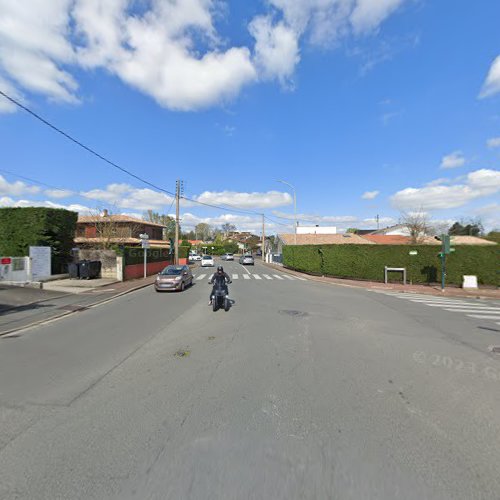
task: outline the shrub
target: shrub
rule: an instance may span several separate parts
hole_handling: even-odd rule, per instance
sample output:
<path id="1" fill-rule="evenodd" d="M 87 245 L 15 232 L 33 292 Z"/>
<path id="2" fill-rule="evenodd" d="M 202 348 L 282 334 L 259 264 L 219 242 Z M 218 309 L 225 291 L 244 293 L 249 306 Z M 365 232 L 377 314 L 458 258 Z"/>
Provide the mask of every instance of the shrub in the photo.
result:
<path id="1" fill-rule="evenodd" d="M 441 271 L 440 246 L 406 245 L 401 246 L 391 245 L 307 245 L 303 246 L 285 246 L 283 252 L 284 266 L 308 273 L 338 277 L 379 281 L 384 281 L 384 267 L 406 267 L 408 279 L 415 283 L 434 283 L 440 281 Z M 499 286 L 500 248 L 496 247 L 466 246 L 455 246 L 455 252 L 447 256 L 446 262 L 447 270 L 447 283 L 461 285 L 463 275 L 472 274 L 477 276 L 479 283 Z M 409 255 L 409 250 L 418 250 L 418 255 Z"/>
<path id="2" fill-rule="evenodd" d="M 73 244 L 78 213 L 62 209 L 56 209 L 39 207 L 0 208 L 0 255 L 13 256 L 29 256 L 29 246 L 50 246 L 52 250 L 52 273 L 65 272 L 67 263 L 71 257 L 71 251 Z"/>

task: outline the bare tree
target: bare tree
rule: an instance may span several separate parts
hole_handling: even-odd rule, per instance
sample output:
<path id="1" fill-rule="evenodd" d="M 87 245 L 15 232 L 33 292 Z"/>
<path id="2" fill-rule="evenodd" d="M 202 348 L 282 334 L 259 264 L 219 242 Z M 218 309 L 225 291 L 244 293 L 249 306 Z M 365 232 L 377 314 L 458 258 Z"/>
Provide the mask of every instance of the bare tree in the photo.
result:
<path id="1" fill-rule="evenodd" d="M 108 249 L 115 245 L 125 243 L 128 238 L 132 238 L 139 228 L 141 224 L 128 224 L 125 226 L 116 219 L 115 215 L 107 210 L 101 211 L 97 209 L 91 212 L 92 224 L 95 228 L 95 234 L 96 240 L 94 243 L 95 248 Z"/>
<path id="2" fill-rule="evenodd" d="M 427 215 L 424 212 L 420 211 L 418 212 L 402 213 L 400 217 L 400 223 L 408 230 L 411 241 L 414 244 L 422 243 L 425 238 L 431 231 L 430 226 Z"/>

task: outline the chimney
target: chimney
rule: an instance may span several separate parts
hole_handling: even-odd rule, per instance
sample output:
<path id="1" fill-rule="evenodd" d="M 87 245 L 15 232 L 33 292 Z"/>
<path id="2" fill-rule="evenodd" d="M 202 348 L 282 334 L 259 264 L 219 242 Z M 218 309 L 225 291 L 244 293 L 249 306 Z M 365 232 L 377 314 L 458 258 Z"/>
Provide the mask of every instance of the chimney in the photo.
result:
<path id="1" fill-rule="evenodd" d="M 108 217 L 109 214 L 107 209 L 103 209 L 102 213 L 102 217 Z"/>

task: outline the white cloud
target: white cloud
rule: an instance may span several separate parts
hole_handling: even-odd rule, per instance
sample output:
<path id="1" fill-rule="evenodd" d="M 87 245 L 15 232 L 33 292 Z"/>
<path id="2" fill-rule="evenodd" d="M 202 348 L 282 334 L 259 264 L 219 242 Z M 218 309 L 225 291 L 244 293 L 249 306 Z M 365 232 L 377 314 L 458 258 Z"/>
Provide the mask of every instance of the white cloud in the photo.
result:
<path id="1" fill-rule="evenodd" d="M 350 21 L 354 31 L 357 34 L 374 30 L 391 14 L 403 3 L 403 0 L 358 0 L 355 7 L 350 16 Z"/>
<path id="2" fill-rule="evenodd" d="M 450 169 L 457 168 L 462 166 L 466 163 L 466 159 L 461 151 L 456 151 L 450 154 L 443 157 L 440 166 L 441 169 Z"/>
<path id="3" fill-rule="evenodd" d="M 396 193 L 391 198 L 392 204 L 397 208 L 402 210 L 421 209 L 428 210 L 453 208 L 462 206 L 473 200 L 489 196 L 500 192 L 500 171 L 487 169 L 482 169 L 469 173 L 466 177 L 464 181 L 450 185 L 442 185 L 426 186 L 422 188 L 407 188 Z"/>
<path id="4" fill-rule="evenodd" d="M 77 204 L 70 204 L 66 205 L 55 203 L 49 200 L 29 200 L 23 199 L 15 200 L 9 197 L 0 197 L 0 207 L 35 207 L 58 208 L 62 208 L 80 213 L 81 214 L 87 214 L 92 213 L 92 209 L 83 205 Z"/>
<path id="5" fill-rule="evenodd" d="M 171 205 L 173 198 L 166 194 L 147 188 L 136 188 L 128 184 L 110 184 L 104 189 L 95 189 L 81 193 L 81 195 L 87 198 L 100 201 L 119 208 L 141 210 L 146 210 L 150 209 L 157 210 L 165 210 Z"/>
<path id="6" fill-rule="evenodd" d="M 488 148 L 492 149 L 496 148 L 500 148 L 500 137 L 496 137 L 494 138 L 490 138 L 487 142 L 487 144 Z"/>
<path id="7" fill-rule="evenodd" d="M 73 77 L 61 67 L 74 61 L 74 51 L 69 41 L 68 12 L 72 0 L 52 0 L 48 2 L 41 0 L 36 0 L 28 2 L 20 2 L 16 0 L 0 0 L 0 69 L 9 75 L 10 79 L 16 82 L 25 89 L 43 94 L 53 99 L 70 102 L 76 102 L 74 92 L 77 88 L 77 84 Z"/>
<path id="8" fill-rule="evenodd" d="M 275 79 L 289 87 L 300 59 L 300 43 L 305 36 L 313 44 L 329 44 L 343 38 L 371 33 L 406 0 L 268 0 L 247 27 L 255 39 L 255 46 L 232 46 L 218 32 L 216 24 L 228 11 L 224 0 L 150 0 L 146 1 L 126 0 L 34 0 L 27 2 L 16 0 L 0 0 L 0 73 L 7 79 L 0 83 L 6 89 L 5 81 L 11 81 L 15 88 L 11 92 L 22 89 L 40 94 L 59 101 L 78 103 L 78 83 L 74 74 L 80 70 L 103 69 L 134 88 L 155 99 L 160 105 L 174 110 L 191 111 L 223 103 L 238 96 L 244 87 L 260 80 Z M 3 102 L 0 111 L 12 111 L 12 107 Z"/>
<path id="9" fill-rule="evenodd" d="M 340 215 L 342 216 L 307 214 L 299 213 L 296 218 L 301 222 L 313 223 L 320 224 L 333 223 L 337 224 L 352 223 L 359 221 L 358 217 L 350 215 Z M 284 219 L 295 220 L 295 215 L 289 213 L 278 211 L 271 212 L 276 216 Z"/>
<path id="10" fill-rule="evenodd" d="M 262 228 L 262 221 L 260 217 L 247 216 L 243 215 L 225 214 L 214 217 L 204 217 L 187 212 L 181 214 L 181 224 L 183 229 L 191 230 L 199 223 L 205 223 L 210 225 L 213 227 L 219 227 L 223 224 L 228 223 L 235 225 L 239 231 L 249 231 L 256 234 L 261 234 Z M 271 222 L 266 221 L 266 232 L 270 234 L 278 229 L 282 232 L 289 229 Z"/>
<path id="11" fill-rule="evenodd" d="M 485 82 L 484 83 L 479 98 L 485 98 L 490 97 L 500 92 L 500 55 L 494 61 L 491 66 Z"/>
<path id="12" fill-rule="evenodd" d="M 380 191 L 376 190 L 374 191 L 368 191 L 364 193 L 361 197 L 363 199 L 368 200 L 372 200 L 376 198 L 380 193 Z"/>
<path id="13" fill-rule="evenodd" d="M 45 194 L 50 198 L 54 198 L 59 199 L 66 198 L 71 196 L 74 195 L 74 192 L 69 190 L 61 189 L 47 189 L 46 191 L 45 189 Z"/>
<path id="14" fill-rule="evenodd" d="M 245 209 L 268 208 L 272 208 L 292 204 L 292 198 L 290 194 L 285 192 L 271 191 L 262 193 L 256 192 L 247 193 L 243 192 L 226 191 L 220 192 L 213 192 L 207 191 L 194 198 L 200 202 L 217 205 L 231 205 L 231 206 Z"/>
<path id="15" fill-rule="evenodd" d="M 254 19 L 250 25 L 250 31 L 256 40 L 255 49 L 255 60 L 262 77 L 269 79 L 277 78 L 283 84 L 287 84 L 294 72 L 296 66 L 300 60 L 298 41 L 297 34 L 289 27 L 282 22 L 273 25 L 272 20 L 270 16 L 262 16 Z"/>
<path id="16" fill-rule="evenodd" d="M 25 194 L 37 194 L 41 189 L 35 186 L 30 186 L 20 181 L 16 181 L 12 183 L 8 182 L 1 174 L 0 177 L 0 195 L 4 195 L 17 196 Z"/>

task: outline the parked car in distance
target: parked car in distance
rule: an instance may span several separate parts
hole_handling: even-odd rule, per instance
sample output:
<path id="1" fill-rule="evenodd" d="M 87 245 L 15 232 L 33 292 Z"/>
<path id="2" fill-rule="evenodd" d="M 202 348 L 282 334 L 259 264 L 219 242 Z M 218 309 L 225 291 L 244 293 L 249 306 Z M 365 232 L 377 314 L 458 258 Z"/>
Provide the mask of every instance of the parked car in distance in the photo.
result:
<path id="1" fill-rule="evenodd" d="M 164 291 L 183 291 L 188 286 L 193 285 L 193 276 L 188 266 L 184 265 L 177 266 L 173 265 L 169 265 L 159 273 L 155 281 L 154 287 L 157 292 Z"/>
<path id="2" fill-rule="evenodd" d="M 214 267 L 215 265 L 215 263 L 213 257 L 208 255 L 203 255 L 201 261 L 201 267 Z"/>
<path id="3" fill-rule="evenodd" d="M 221 256 L 221 259 L 227 261 L 234 261 L 234 255 L 231 253 L 226 253 Z"/>
<path id="4" fill-rule="evenodd" d="M 242 255 L 239 259 L 239 263 L 243 265 L 254 265 L 254 260 L 253 256 L 249 255 Z"/>
<path id="5" fill-rule="evenodd" d="M 195 253 L 193 253 L 189 255 L 189 260 L 194 262 L 203 260 L 202 259 L 202 256 Z"/>

